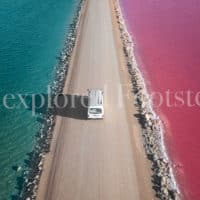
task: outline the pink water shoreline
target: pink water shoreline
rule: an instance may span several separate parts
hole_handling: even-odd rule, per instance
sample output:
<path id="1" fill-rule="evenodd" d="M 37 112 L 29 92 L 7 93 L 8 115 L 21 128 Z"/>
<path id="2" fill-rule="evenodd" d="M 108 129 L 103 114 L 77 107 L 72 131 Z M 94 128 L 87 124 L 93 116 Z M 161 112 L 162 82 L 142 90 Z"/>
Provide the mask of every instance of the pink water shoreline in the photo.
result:
<path id="1" fill-rule="evenodd" d="M 143 121 L 142 125 L 143 129 L 142 135 L 144 140 L 144 145 L 147 157 L 151 161 L 152 165 L 152 179 L 153 187 L 155 191 L 156 195 L 159 199 L 166 199 L 170 198 L 178 200 L 180 195 L 180 194 L 173 172 L 170 162 L 168 158 L 166 149 L 164 144 L 163 131 L 164 130 L 160 119 L 158 115 L 154 112 L 151 99 L 148 92 L 141 72 L 139 68 L 135 57 L 134 46 L 133 40 L 127 30 L 126 24 L 122 13 L 117 0 L 115 6 L 120 30 L 124 48 L 124 52 L 126 59 L 128 70 L 130 75 L 133 88 L 134 95 L 137 95 L 137 100 L 138 101 L 134 102 L 137 108 L 138 112 L 140 116 L 140 121 Z"/>
<path id="2" fill-rule="evenodd" d="M 134 37 L 136 57 L 139 66 L 142 71 L 146 81 L 147 87 L 149 91 L 157 91 L 163 94 L 169 89 L 174 92 L 191 90 L 192 92 L 196 93 L 200 90 L 199 86 L 200 44 L 200 26 L 198 25 L 200 20 L 200 4 L 197 0 L 187 1 L 181 1 L 175 2 L 171 0 L 164 1 L 126 0 L 120 0 L 127 22 L 130 31 Z M 168 107 L 164 105 L 156 110 L 164 123 L 165 130 L 165 139 L 169 155 L 175 167 L 174 170 L 185 199 L 191 199 L 196 200 L 200 199 L 199 185 L 200 185 L 200 164 L 198 157 L 200 153 L 199 137 L 198 132 L 200 128 L 198 121 L 200 117 L 200 110 L 199 106 L 189 107 L 185 105 L 181 107 Z"/>

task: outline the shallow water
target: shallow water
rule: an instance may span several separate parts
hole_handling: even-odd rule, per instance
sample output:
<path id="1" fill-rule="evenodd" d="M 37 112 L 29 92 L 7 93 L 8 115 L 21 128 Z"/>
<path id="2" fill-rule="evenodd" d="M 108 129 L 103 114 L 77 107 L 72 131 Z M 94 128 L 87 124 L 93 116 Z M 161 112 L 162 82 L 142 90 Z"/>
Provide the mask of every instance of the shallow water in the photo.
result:
<path id="1" fill-rule="evenodd" d="M 174 165 L 174 171 L 179 183 L 181 189 L 185 196 L 185 199 L 191 199 L 196 200 L 200 199 L 200 193 L 199 189 L 200 183 L 200 162 L 198 158 L 200 154 L 200 136 L 199 132 L 200 128 L 199 120 L 200 116 L 200 97 L 197 92 L 200 91 L 200 80 L 199 76 L 200 72 L 200 58 L 199 54 L 200 50 L 200 2 L 197 0 L 186 1 L 188 0 L 180 0 L 176 1 L 170 0 L 163 1 L 151 0 L 121 0 L 122 8 L 128 24 L 129 30 L 133 35 L 134 39 L 137 60 L 146 80 L 146 82 L 150 92 L 159 92 L 159 95 L 155 95 L 154 102 L 157 106 L 156 109 L 162 118 L 166 131 L 165 135 L 168 151 L 171 159 Z M 182 100 L 175 98 L 176 93 Z M 158 107 L 161 101 L 163 98 L 163 103 Z M 189 89 L 192 94 L 187 94 Z M 168 90 L 171 92 L 167 95 Z"/>
<path id="2" fill-rule="evenodd" d="M 21 105 L 19 109 L 6 109 L 2 104 L 4 95 L 8 93 L 18 94 L 47 93 L 47 85 L 51 83 L 54 76 L 54 66 L 58 63 L 56 58 L 63 46 L 64 41 L 68 26 L 72 20 L 74 11 L 80 0 L 51 0 L 37 1 L 23 0 L 19 1 L 9 0 L 2 0 L 0 3 L 0 200 L 9 199 L 18 192 L 17 183 L 20 183 L 20 177 L 25 165 L 25 160 L 28 159 L 28 153 L 32 150 L 34 143 L 34 137 L 41 124 L 37 115 L 32 117 L 32 112 Z M 22 166 L 21 171 L 17 172 L 16 169 L 17 166 Z M 19 104 L 19 99 L 9 102 Z"/>

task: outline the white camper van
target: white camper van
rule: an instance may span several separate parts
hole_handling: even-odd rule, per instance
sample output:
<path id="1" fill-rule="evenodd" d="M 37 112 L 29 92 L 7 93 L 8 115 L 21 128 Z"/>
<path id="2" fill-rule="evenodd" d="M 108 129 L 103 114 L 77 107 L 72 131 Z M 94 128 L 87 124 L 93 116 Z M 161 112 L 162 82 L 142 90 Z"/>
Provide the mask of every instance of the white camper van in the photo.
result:
<path id="1" fill-rule="evenodd" d="M 88 118 L 91 119 L 102 119 L 104 116 L 103 98 L 103 91 L 99 89 L 88 89 Z"/>

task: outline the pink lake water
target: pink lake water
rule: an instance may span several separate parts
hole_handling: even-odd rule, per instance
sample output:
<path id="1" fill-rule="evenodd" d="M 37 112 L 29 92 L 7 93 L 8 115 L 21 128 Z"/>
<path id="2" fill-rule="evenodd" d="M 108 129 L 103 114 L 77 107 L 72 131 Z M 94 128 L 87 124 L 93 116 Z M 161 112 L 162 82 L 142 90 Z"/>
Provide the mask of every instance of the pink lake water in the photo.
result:
<path id="1" fill-rule="evenodd" d="M 164 103 L 156 109 L 163 121 L 165 128 L 165 139 L 168 152 L 174 166 L 174 172 L 184 199 L 195 200 L 200 200 L 200 92 L 200 88 L 200 0 L 121 0 L 122 9 L 130 32 L 132 33 L 135 44 L 135 48 L 136 56 L 139 66 L 143 73 L 150 92 L 158 92 L 163 95 Z M 170 91 L 170 97 L 167 104 L 166 91 Z M 182 100 L 174 98 L 175 92 Z M 160 96 L 156 96 L 155 101 L 160 102 Z"/>

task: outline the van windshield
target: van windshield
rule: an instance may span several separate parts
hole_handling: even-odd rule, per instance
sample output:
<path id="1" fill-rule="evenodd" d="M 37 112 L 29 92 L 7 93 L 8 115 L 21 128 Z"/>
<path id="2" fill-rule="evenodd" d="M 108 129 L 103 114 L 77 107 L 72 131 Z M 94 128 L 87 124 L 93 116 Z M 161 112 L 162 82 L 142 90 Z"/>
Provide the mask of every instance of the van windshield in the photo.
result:
<path id="1" fill-rule="evenodd" d="M 102 109 L 100 108 L 90 108 L 89 111 L 89 113 L 94 114 L 101 114 L 102 113 Z"/>

